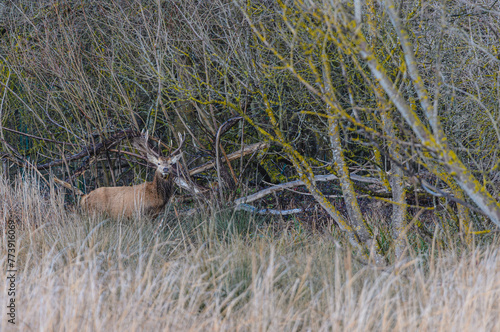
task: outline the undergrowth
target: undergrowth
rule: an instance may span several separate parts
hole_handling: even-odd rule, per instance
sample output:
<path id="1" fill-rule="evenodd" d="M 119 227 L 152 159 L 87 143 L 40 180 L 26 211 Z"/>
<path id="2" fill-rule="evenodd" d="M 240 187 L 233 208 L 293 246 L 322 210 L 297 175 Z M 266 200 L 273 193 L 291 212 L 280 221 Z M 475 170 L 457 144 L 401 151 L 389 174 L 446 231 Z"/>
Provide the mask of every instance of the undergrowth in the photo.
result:
<path id="1" fill-rule="evenodd" d="M 0 184 L 1 202 L 1 225 L 15 217 L 16 226 L 17 304 L 17 328 L 24 330 L 132 331 L 137 330 L 243 330 L 330 331 L 413 330 L 495 330 L 499 328 L 500 252 L 495 240 L 468 248 L 446 248 L 438 245 L 439 233 L 426 251 L 411 250 L 405 260 L 393 262 L 384 268 L 362 263 L 334 236 L 291 227 L 275 232 L 270 221 L 230 211 L 205 212 L 190 217 L 164 212 L 162 226 L 158 222 L 144 219 L 116 221 L 100 216 L 84 216 L 76 209 L 65 208 L 60 194 L 47 189 L 39 190 L 40 184 L 29 177 L 19 178 L 14 188 L 4 181 Z M 6 235 L 3 231 L 0 260 L 2 266 L 7 266 Z M 13 326 L 6 319 L 6 306 L 2 305 L 0 329 L 4 332 Z M 1 292 L 1 303 L 7 303 L 6 292 Z M 6 289 L 6 278 L 1 278 L 0 287 Z"/>

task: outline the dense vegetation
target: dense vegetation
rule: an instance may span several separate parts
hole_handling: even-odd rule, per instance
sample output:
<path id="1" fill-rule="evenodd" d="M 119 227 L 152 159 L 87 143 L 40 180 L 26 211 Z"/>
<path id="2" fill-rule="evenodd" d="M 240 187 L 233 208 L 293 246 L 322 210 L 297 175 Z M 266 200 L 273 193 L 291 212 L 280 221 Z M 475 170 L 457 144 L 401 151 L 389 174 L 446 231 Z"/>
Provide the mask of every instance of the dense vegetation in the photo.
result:
<path id="1" fill-rule="evenodd" d="M 286 227 L 247 215 L 242 216 L 226 211 L 183 219 L 172 216 L 166 221 L 168 226 L 161 231 L 148 220 L 140 220 L 116 222 L 108 219 L 83 217 L 78 213 L 66 211 L 63 197 L 50 190 L 48 198 L 40 192 L 36 181 L 19 179 L 14 189 L 2 180 L 0 184 L 1 208 L 9 207 L 20 223 L 42 225 L 37 228 L 17 230 L 17 326 L 21 330 L 137 331 L 152 330 L 301 331 L 309 329 L 315 331 L 406 331 L 435 330 L 492 331 L 499 329 L 500 252 L 496 241 L 489 246 L 472 245 L 468 250 L 455 246 L 444 249 L 436 239 L 425 256 L 412 249 L 407 260 L 383 267 L 363 263 L 338 241 L 339 237 L 307 232 L 298 225 Z M 0 301 L 7 304 L 7 278 L 0 278 Z M 7 266 L 6 239 L 1 237 L 0 265 Z M 3 305 L 0 329 L 8 332 L 13 326 L 5 319 L 6 309 Z"/>
<path id="2" fill-rule="evenodd" d="M 494 328 L 498 309 L 494 304 L 497 257 L 494 235 L 500 224 L 500 81 L 500 1 L 385 0 L 281 1 L 71 0 L 12 0 L 0 5 L 0 88 L 1 226 L 16 222 L 23 298 L 26 304 L 25 324 L 37 324 L 37 316 L 49 317 L 44 329 L 70 329 L 83 323 L 96 329 L 143 324 L 152 314 L 151 327 L 208 326 L 215 329 L 415 329 L 438 329 L 445 320 L 457 328 Z M 183 169 L 190 185 L 201 189 L 202 195 L 181 187 L 158 220 L 112 221 L 102 216 L 82 216 L 76 207 L 80 195 L 97 187 L 136 184 L 149 177 L 146 159 L 131 146 L 132 139 L 146 130 L 159 153 L 167 155 L 180 144 L 179 133 L 185 136 Z M 486 277 L 484 295 L 467 302 L 481 287 L 473 285 L 462 297 L 452 292 L 433 297 L 440 285 L 448 283 L 461 287 Z M 37 298 L 65 304 L 42 311 L 33 301 Z M 480 306 L 486 318 L 476 325 L 474 316 Z M 35 286 L 40 278 L 54 286 L 44 289 Z M 80 288 L 92 289 L 92 295 L 73 291 Z M 352 317 L 364 317 L 364 323 L 357 323 Z M 433 307 L 444 308 L 435 317 Z"/>

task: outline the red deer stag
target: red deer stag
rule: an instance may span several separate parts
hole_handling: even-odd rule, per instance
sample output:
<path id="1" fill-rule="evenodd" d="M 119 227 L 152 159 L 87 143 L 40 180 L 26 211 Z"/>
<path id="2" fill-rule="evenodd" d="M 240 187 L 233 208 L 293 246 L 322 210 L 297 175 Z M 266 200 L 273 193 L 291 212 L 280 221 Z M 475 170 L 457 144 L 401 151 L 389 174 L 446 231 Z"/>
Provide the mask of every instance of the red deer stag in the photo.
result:
<path id="1" fill-rule="evenodd" d="M 147 156 L 148 161 L 156 166 L 156 171 L 153 181 L 133 186 L 111 187 L 102 187 L 94 190 L 88 194 L 82 197 L 80 204 L 85 211 L 96 211 L 105 213 L 113 218 L 126 217 L 132 217 L 137 210 L 142 215 L 146 215 L 152 217 L 156 217 L 161 211 L 173 194 L 175 180 L 177 171 L 175 165 L 181 158 L 182 154 L 181 148 L 184 140 L 179 134 L 181 140 L 178 148 L 168 157 L 161 156 L 148 146 L 148 136 L 146 134 L 135 139 L 133 143 L 134 147 L 142 154 Z"/>

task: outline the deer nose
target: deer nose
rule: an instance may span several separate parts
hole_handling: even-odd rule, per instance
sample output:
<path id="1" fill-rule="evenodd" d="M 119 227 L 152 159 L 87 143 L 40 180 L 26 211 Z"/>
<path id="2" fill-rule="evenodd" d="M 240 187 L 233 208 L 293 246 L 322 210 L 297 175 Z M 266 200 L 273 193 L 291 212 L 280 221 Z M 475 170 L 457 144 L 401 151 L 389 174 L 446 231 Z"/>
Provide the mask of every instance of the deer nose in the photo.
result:
<path id="1" fill-rule="evenodd" d="M 168 167 L 164 167 L 162 170 L 163 175 L 164 174 L 167 174 L 169 172 L 169 168 Z"/>

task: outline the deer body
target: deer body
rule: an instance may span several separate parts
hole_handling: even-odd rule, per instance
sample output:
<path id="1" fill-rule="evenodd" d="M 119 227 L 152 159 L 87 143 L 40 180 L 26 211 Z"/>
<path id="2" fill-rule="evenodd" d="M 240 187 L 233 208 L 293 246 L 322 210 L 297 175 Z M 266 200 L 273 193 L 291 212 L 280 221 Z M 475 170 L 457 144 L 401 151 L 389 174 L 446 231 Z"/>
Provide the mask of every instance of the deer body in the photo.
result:
<path id="1" fill-rule="evenodd" d="M 105 213 L 114 219 L 122 217 L 131 218 L 136 213 L 152 217 L 156 217 L 161 211 L 173 195 L 175 177 L 173 174 L 174 166 L 181 157 L 181 153 L 179 153 L 182 143 L 177 150 L 173 153 L 171 157 L 161 157 L 147 146 L 147 136 L 140 139 L 140 144 L 134 143 L 137 149 L 147 156 L 149 162 L 156 165 L 156 171 L 153 181 L 133 186 L 111 187 L 102 187 L 94 190 L 88 194 L 83 196 L 80 202 L 81 207 L 87 211 L 94 211 Z"/>
<path id="2" fill-rule="evenodd" d="M 131 218 L 137 210 L 142 215 L 153 217 L 158 215 L 172 196 L 173 186 L 173 182 L 168 179 L 162 179 L 161 175 L 155 174 L 154 181 L 132 186 L 112 187 L 103 187 L 96 189 L 88 194 L 83 196 L 80 204 L 85 210 L 103 212 L 116 219 L 120 217 Z"/>

